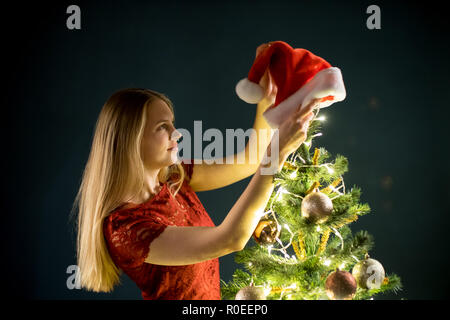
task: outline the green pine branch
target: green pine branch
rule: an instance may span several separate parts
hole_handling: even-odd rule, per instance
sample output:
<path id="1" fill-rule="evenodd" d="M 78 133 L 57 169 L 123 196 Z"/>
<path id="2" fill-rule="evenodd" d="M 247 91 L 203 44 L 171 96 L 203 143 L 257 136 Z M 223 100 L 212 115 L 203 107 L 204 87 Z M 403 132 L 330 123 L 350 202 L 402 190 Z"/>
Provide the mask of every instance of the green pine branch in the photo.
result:
<path id="1" fill-rule="evenodd" d="M 331 155 L 326 149 L 321 148 L 317 164 L 312 166 L 313 150 L 304 142 L 296 152 L 297 157 L 292 157 L 289 164 L 294 167 L 286 167 L 274 176 L 275 189 L 269 199 L 266 211 L 270 209 L 275 213 L 277 221 L 283 227 L 279 237 L 283 244 L 288 244 L 291 240 L 298 244 L 300 233 L 306 253 L 306 259 L 300 260 L 292 245 L 286 249 L 287 257 L 274 249 L 269 253 L 268 247 L 260 245 L 253 240 L 249 241 L 244 249 L 235 255 L 235 261 L 246 270 L 237 269 L 230 282 L 221 281 L 222 299 L 233 299 L 238 291 L 252 283 L 257 286 L 268 286 L 273 289 L 266 299 L 328 299 L 324 288 L 327 276 L 337 269 L 349 271 L 374 247 L 374 238 L 366 231 L 359 231 L 353 235 L 349 225 L 360 217 L 369 213 L 371 209 L 367 203 L 360 203 L 361 189 L 355 185 L 348 189 L 340 188 L 339 192 L 328 188 L 326 194 L 332 199 L 333 211 L 330 217 L 323 223 L 319 225 L 312 223 L 301 217 L 301 202 L 313 184 L 318 181 L 322 190 L 344 175 L 348 170 L 348 161 L 346 157 L 338 154 L 332 162 L 327 162 Z M 366 290 L 358 287 L 354 299 L 369 299 L 378 294 L 390 291 L 398 292 L 402 286 L 400 279 L 396 274 L 390 274 L 379 289 Z M 309 127 L 308 138 L 320 131 L 320 121 L 314 121 Z M 323 234 L 330 232 L 324 251 L 319 252 Z M 288 192 L 284 194 L 279 192 L 284 189 Z M 285 229 L 286 224 L 292 232 Z M 279 244 L 275 243 L 274 248 Z"/>

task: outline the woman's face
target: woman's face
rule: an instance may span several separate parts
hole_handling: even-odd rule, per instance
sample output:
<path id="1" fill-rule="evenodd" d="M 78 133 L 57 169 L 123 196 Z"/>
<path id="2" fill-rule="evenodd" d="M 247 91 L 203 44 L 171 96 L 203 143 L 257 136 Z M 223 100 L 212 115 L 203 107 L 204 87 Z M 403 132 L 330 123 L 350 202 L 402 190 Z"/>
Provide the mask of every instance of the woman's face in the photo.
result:
<path id="1" fill-rule="evenodd" d="M 147 119 L 143 137 L 141 144 L 141 152 L 145 167 L 151 169 L 160 169 L 174 164 L 177 160 L 177 153 L 178 149 L 173 147 L 177 146 L 177 141 L 182 135 L 174 128 L 174 116 L 171 110 L 163 100 L 157 99 L 147 107 Z"/>

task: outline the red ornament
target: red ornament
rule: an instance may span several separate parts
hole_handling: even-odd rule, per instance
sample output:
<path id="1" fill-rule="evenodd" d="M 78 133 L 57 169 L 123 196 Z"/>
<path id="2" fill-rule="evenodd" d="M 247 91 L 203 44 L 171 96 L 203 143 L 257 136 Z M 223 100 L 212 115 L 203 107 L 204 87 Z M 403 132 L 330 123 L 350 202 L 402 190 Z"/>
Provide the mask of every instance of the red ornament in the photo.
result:
<path id="1" fill-rule="evenodd" d="M 341 271 L 338 269 L 332 273 L 327 277 L 325 285 L 326 292 L 328 297 L 333 300 L 352 300 L 356 292 L 357 287 L 357 283 L 355 279 L 351 273 L 346 271 Z"/>

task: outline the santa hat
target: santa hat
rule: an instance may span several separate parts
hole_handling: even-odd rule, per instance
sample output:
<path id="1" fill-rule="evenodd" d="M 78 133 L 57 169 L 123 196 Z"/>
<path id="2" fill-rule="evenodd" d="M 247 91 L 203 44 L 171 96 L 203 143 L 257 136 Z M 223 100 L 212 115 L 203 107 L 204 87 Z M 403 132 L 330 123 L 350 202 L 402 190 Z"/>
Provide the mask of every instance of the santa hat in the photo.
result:
<path id="1" fill-rule="evenodd" d="M 264 91 L 259 82 L 268 68 L 277 89 L 275 103 L 264 112 L 263 116 L 272 128 L 276 128 L 290 116 L 300 105 L 305 106 L 313 99 L 321 98 L 317 108 L 322 108 L 345 99 L 346 93 L 340 69 L 336 67 L 332 67 L 327 61 L 305 49 L 294 49 L 283 41 L 276 41 L 270 43 L 255 59 L 247 77 L 239 81 L 236 86 L 236 94 L 244 101 L 251 104 L 257 104 L 264 96 Z"/>

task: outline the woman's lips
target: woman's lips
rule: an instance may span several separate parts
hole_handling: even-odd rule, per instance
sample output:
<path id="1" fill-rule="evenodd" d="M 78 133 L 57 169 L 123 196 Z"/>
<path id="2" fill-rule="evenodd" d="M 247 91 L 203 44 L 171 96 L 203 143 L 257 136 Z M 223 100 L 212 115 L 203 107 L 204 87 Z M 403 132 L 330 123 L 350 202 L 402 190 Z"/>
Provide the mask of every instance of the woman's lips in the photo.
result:
<path id="1" fill-rule="evenodd" d="M 177 151 L 178 149 L 178 148 L 176 145 L 175 147 L 169 148 L 168 151 Z"/>

